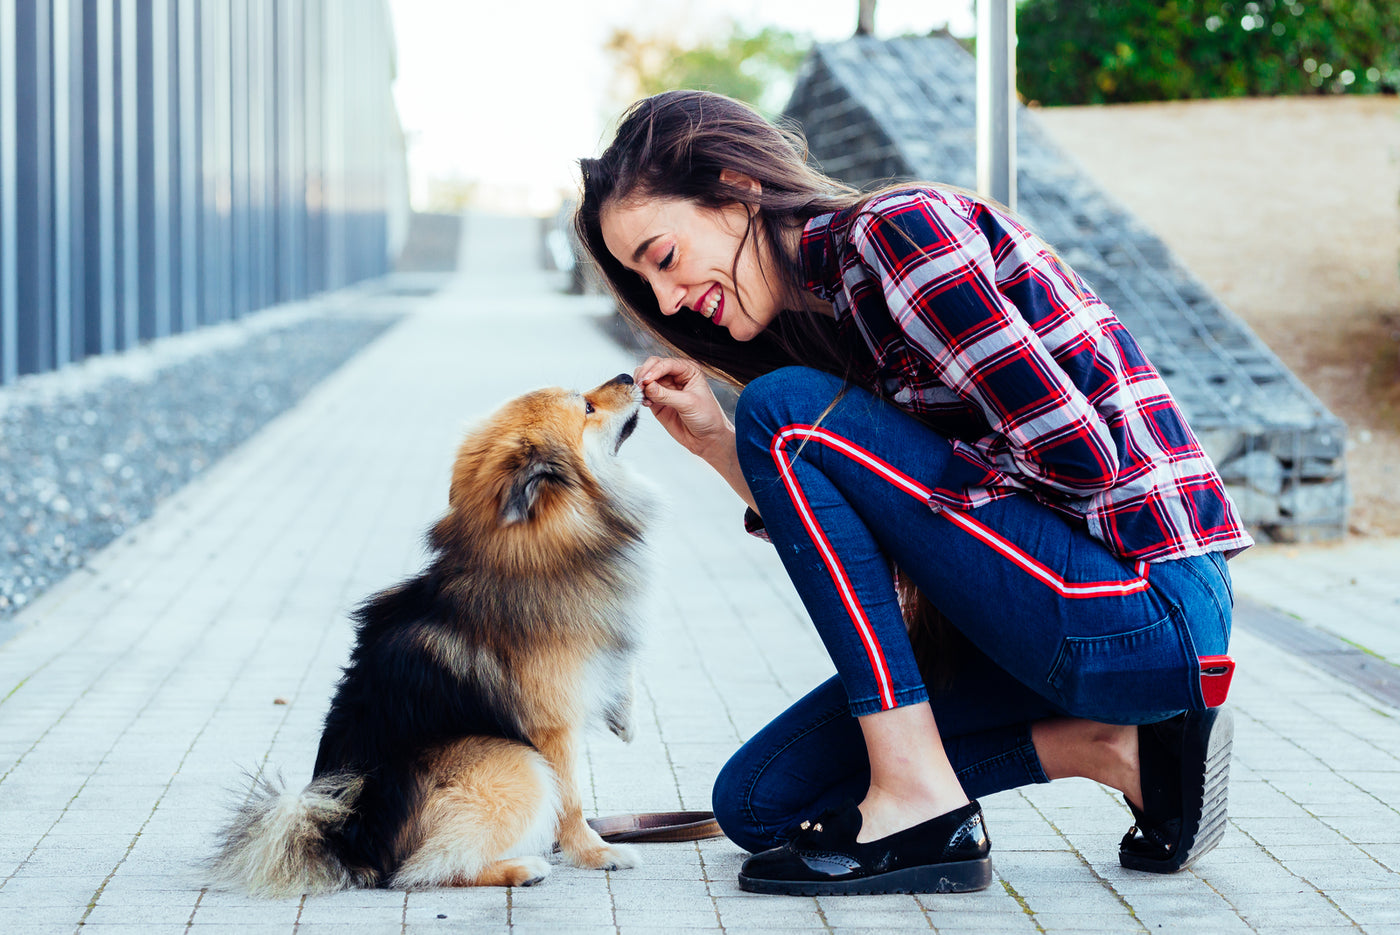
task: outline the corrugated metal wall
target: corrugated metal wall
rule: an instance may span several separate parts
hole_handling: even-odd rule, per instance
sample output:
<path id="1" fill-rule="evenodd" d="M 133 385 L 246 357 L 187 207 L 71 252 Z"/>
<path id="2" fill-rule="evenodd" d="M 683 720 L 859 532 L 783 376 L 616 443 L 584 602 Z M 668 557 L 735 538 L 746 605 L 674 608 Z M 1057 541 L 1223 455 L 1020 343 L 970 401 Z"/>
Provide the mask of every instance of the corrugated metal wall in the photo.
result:
<path id="1" fill-rule="evenodd" d="M 388 217 L 404 187 L 390 176 L 403 170 L 403 145 L 391 96 L 393 37 L 386 0 L 0 0 L 0 383 L 75 361 L 382 274 L 389 268 Z"/>

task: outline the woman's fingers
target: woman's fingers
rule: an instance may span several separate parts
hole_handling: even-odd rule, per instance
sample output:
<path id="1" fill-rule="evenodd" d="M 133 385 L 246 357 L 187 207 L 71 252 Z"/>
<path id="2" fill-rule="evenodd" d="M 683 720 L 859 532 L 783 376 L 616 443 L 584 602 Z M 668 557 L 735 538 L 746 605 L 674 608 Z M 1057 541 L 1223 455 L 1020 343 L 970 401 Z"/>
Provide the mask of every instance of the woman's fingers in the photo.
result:
<path id="1" fill-rule="evenodd" d="M 722 433 L 727 425 L 727 421 L 702 371 L 692 362 L 676 358 L 649 357 L 635 372 L 634 379 L 642 391 L 644 401 L 669 433 L 687 448 L 698 453 L 708 440 Z"/>
<path id="2" fill-rule="evenodd" d="M 684 383 L 693 381 L 694 376 L 701 373 L 693 363 L 675 358 L 662 358 L 653 356 L 648 358 L 634 373 L 634 381 L 645 389 L 645 384 L 669 378 L 674 382 Z"/>
<path id="3" fill-rule="evenodd" d="M 634 373 L 634 380 L 642 391 L 644 399 L 648 404 L 680 405 L 676 397 L 680 393 L 688 394 L 702 390 L 705 394 L 709 391 L 702 372 L 694 364 L 680 359 L 650 357 Z"/>

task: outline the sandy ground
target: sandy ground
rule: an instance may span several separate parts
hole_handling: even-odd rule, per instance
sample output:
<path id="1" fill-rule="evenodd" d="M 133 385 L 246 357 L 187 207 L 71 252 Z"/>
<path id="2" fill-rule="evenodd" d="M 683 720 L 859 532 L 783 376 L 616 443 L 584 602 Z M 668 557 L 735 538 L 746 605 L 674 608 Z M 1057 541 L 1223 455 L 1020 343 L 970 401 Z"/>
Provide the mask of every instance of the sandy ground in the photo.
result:
<path id="1" fill-rule="evenodd" d="M 1212 101 L 1036 109 L 1040 124 L 1112 194 L 1154 229 L 1190 269 L 1236 312 L 1349 427 L 1348 469 L 1353 490 L 1352 532 L 1365 535 L 1400 535 L 1400 104 L 1395 97 L 1327 97 Z"/>

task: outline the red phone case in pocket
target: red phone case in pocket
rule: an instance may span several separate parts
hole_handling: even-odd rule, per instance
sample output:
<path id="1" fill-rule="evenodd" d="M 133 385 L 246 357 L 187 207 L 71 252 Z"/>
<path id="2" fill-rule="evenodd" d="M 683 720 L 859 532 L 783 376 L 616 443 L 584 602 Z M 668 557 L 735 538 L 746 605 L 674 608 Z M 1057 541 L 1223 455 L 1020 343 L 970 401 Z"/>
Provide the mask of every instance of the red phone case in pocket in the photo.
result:
<path id="1" fill-rule="evenodd" d="M 1231 657 L 1224 655 L 1199 657 L 1200 669 L 1200 682 L 1205 705 L 1209 707 L 1218 707 L 1225 702 L 1233 675 L 1235 664 Z"/>

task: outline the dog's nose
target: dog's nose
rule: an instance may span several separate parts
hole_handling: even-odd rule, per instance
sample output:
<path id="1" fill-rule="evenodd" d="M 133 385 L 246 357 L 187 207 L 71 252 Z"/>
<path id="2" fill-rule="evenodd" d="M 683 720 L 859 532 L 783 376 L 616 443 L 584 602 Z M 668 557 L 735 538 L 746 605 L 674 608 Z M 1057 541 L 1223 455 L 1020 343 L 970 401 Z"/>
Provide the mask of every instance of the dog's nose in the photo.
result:
<path id="1" fill-rule="evenodd" d="M 621 373 L 612 381 L 626 385 L 632 385 L 634 381 L 631 375 L 626 373 Z"/>

